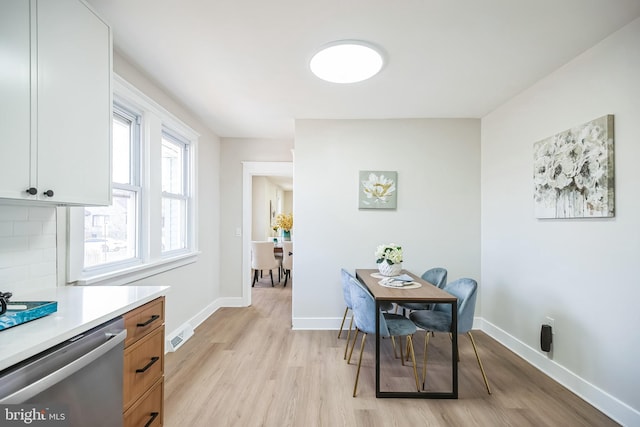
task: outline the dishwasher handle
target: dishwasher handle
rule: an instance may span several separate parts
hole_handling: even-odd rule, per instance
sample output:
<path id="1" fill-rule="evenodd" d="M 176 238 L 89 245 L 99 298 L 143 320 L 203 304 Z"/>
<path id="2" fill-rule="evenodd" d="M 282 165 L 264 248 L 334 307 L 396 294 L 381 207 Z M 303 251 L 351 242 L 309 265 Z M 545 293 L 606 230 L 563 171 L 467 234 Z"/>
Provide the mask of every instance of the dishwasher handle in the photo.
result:
<path id="1" fill-rule="evenodd" d="M 125 340 L 127 333 L 126 329 L 116 334 L 104 334 L 112 337 L 103 344 L 70 363 L 59 369 L 0 400 L 1 404 L 21 403 L 33 397 L 70 376 L 101 357 L 117 346 Z"/>

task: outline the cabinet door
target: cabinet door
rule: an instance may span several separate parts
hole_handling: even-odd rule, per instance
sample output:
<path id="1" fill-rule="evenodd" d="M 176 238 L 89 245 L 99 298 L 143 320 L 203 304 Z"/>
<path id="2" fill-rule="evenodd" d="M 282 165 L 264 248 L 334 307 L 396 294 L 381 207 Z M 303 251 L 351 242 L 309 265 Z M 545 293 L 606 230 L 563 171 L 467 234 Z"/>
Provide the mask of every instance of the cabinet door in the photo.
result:
<path id="1" fill-rule="evenodd" d="M 109 205 L 111 200 L 111 29 L 80 0 L 37 0 L 37 90 L 38 96 L 37 123 L 38 197 L 56 202 L 85 205 Z M 47 190 L 53 191 L 53 197 L 41 196 Z"/>
<path id="2" fill-rule="evenodd" d="M 26 191 L 31 184 L 30 143 L 30 72 L 30 18 L 28 1 L 1 1 L 0 6 L 0 65 L 0 124 L 0 198 L 28 198 Z"/>

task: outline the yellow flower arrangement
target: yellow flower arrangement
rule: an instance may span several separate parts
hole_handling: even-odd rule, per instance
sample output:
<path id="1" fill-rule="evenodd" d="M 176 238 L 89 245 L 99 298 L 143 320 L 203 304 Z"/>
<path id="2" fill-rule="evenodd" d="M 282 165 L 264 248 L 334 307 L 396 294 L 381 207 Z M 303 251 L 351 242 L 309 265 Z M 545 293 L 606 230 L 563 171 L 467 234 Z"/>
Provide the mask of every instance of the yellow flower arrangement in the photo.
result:
<path id="1" fill-rule="evenodd" d="M 274 226 L 285 231 L 289 231 L 292 229 L 293 225 L 293 217 L 291 213 L 289 214 L 278 214 L 276 217 Z"/>

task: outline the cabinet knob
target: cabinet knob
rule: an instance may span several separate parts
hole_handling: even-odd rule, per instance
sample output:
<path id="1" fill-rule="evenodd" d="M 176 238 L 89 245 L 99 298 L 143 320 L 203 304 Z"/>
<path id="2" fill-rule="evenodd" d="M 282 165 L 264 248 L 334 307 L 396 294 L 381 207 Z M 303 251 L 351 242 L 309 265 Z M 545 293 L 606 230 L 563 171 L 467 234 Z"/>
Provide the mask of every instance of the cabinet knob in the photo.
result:
<path id="1" fill-rule="evenodd" d="M 52 197 L 54 196 L 54 192 L 52 190 L 48 190 L 43 193 L 43 194 L 48 197 Z"/>
<path id="2" fill-rule="evenodd" d="M 26 192 L 31 195 L 36 195 L 37 193 L 37 188 L 31 187 L 27 189 Z"/>

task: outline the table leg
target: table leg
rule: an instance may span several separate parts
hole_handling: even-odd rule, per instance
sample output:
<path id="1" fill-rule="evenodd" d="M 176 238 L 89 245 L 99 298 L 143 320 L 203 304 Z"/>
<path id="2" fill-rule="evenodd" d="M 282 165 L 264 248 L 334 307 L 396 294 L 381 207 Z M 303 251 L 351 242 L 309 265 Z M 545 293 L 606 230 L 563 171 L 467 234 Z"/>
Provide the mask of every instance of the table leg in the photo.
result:
<path id="1" fill-rule="evenodd" d="M 458 344 L 457 311 L 457 301 L 453 301 L 451 304 L 452 322 L 451 326 L 452 338 L 452 390 L 453 398 L 456 399 L 458 398 L 458 362 L 459 358 L 458 351 Z"/>
<path id="2" fill-rule="evenodd" d="M 380 305 L 379 300 L 375 300 L 376 318 L 376 344 L 375 365 L 376 375 L 375 379 L 376 389 L 376 398 L 381 397 L 380 392 L 380 333 Z"/>

